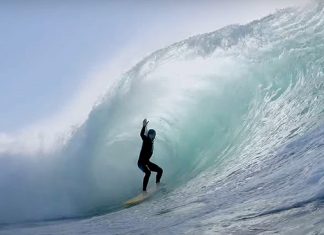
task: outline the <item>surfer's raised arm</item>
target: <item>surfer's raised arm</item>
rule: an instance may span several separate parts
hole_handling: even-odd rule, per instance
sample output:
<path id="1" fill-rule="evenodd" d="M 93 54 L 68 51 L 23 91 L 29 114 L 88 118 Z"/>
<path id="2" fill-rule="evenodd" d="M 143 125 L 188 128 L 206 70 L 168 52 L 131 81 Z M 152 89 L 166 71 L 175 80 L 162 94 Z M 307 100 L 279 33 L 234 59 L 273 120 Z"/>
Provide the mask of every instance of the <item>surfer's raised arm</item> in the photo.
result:
<path id="1" fill-rule="evenodd" d="M 140 135 L 143 141 L 146 137 L 145 134 L 145 131 L 147 124 L 150 122 L 146 120 L 148 119 L 144 119 L 143 122 L 143 126 L 141 130 Z"/>

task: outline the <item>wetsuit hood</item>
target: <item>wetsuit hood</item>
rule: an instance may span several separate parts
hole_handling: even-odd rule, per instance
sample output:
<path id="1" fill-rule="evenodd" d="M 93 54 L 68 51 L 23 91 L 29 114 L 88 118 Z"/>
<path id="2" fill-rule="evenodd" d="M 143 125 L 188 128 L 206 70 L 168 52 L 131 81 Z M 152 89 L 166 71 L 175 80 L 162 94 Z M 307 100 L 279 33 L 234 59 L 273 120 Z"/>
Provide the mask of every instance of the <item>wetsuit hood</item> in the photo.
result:
<path id="1" fill-rule="evenodd" d="M 156 131 L 154 129 L 150 129 L 148 132 L 148 137 L 153 141 L 154 140 L 156 135 Z"/>

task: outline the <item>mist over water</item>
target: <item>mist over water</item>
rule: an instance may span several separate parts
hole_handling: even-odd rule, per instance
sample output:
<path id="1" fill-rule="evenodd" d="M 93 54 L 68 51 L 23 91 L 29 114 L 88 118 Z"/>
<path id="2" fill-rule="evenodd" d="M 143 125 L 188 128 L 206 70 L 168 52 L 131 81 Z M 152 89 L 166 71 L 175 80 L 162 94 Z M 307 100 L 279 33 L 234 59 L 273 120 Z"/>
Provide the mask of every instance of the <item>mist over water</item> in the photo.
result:
<path id="1" fill-rule="evenodd" d="M 27 157 L 21 155 L 3 154 L 0 158 L 0 224 L 26 221 L 88 216 L 119 210 L 124 201 L 141 191 L 142 174 L 136 164 L 141 145 L 140 132 L 142 119 L 149 118 L 149 127 L 157 131 L 153 160 L 164 169 L 163 179 L 170 193 L 161 198 L 162 205 L 152 203 L 152 211 L 169 210 L 194 203 L 198 206 L 191 209 L 202 216 L 208 212 L 211 218 L 217 218 L 213 211 L 223 211 L 232 215 L 239 221 L 302 207 L 314 202 L 322 212 L 324 158 L 323 154 L 324 88 L 324 17 L 323 2 L 317 0 L 303 9 L 287 9 L 246 25 L 232 25 L 211 33 L 195 36 L 155 52 L 143 60 L 122 76 L 106 96 L 102 103 L 94 107 L 87 120 L 74 134 L 61 151 L 50 155 L 39 155 Z M 191 218 L 193 212 L 179 211 L 183 218 Z M 161 227 L 174 223 L 163 217 Z M 114 221 L 120 221 L 123 216 L 108 217 Z M 125 219 L 126 223 L 132 223 L 131 216 Z M 187 231 L 185 227 L 177 228 L 179 232 Z M 210 226 L 207 217 L 204 226 Z M 141 212 L 129 211 L 135 215 Z M 200 205 L 197 198 L 205 203 Z"/>

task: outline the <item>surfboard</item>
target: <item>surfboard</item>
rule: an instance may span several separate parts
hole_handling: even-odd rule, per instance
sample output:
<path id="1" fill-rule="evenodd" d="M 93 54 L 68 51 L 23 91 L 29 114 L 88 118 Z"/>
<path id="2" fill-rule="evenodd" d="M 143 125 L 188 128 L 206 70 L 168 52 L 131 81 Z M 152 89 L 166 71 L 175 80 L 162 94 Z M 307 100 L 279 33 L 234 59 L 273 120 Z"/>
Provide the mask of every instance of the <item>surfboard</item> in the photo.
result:
<path id="1" fill-rule="evenodd" d="M 156 186 L 155 187 L 149 190 L 145 193 L 143 192 L 138 195 L 135 197 L 134 198 L 130 199 L 124 203 L 124 207 L 129 207 L 134 206 L 141 203 L 146 200 L 150 198 L 159 188 L 160 187 Z"/>

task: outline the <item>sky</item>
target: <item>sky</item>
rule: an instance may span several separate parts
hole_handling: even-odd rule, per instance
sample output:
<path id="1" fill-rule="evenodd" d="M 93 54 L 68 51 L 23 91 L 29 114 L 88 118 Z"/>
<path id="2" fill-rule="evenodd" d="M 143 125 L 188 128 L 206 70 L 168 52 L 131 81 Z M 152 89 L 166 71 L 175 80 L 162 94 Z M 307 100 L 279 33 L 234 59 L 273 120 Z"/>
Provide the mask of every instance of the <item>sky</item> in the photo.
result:
<path id="1" fill-rule="evenodd" d="M 45 126 L 48 130 L 57 129 L 55 125 L 62 128 L 66 128 L 74 123 L 82 122 L 99 96 L 103 95 L 110 82 L 120 73 L 128 70 L 134 64 L 153 51 L 167 46 L 172 43 L 182 40 L 194 35 L 213 31 L 230 24 L 244 24 L 272 13 L 278 9 L 303 3 L 308 0 L 227 0 L 173 1 L 169 0 L 107 1 L 97 0 L 87 1 L 68 0 L 64 1 L 36 0 L 27 1 L 19 0 L 1 0 L 0 5 L 0 105 L 0 140 L 23 130 L 37 129 Z"/>

